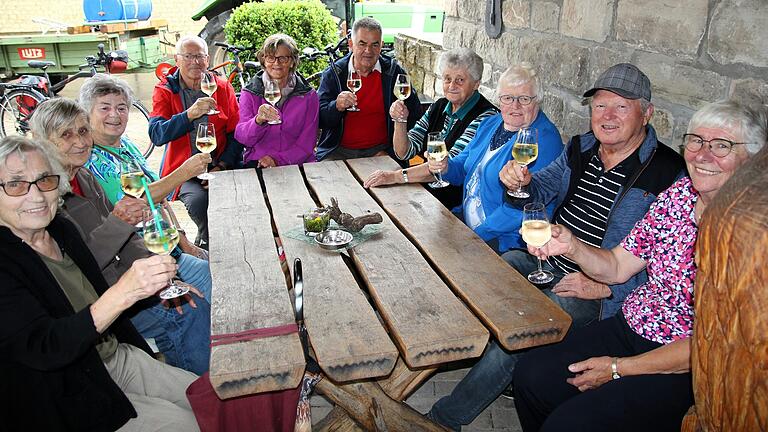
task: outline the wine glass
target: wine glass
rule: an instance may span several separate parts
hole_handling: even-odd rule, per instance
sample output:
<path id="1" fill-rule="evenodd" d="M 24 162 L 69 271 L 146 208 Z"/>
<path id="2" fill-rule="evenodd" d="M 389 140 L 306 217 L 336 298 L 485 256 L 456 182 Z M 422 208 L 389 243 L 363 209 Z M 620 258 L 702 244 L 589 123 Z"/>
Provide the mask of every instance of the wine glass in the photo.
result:
<path id="1" fill-rule="evenodd" d="M 518 130 L 515 142 L 512 149 L 512 154 L 513 160 L 525 169 L 526 166 L 536 160 L 538 153 L 538 131 L 534 128 L 522 128 Z M 524 190 L 523 186 L 519 185 L 517 189 L 513 191 L 507 191 L 507 194 L 516 198 L 529 198 L 530 194 Z"/>
<path id="2" fill-rule="evenodd" d="M 217 89 L 217 85 L 215 77 L 213 73 L 207 72 L 203 72 L 201 76 L 201 91 L 211 98 Z M 220 112 L 214 109 L 213 109 L 208 111 L 207 115 L 214 115 Z"/>
<path id="3" fill-rule="evenodd" d="M 277 80 L 269 79 L 265 81 L 264 95 L 265 99 L 277 110 L 277 104 L 280 100 L 282 96 L 280 86 Z M 281 119 L 267 121 L 267 123 L 271 125 L 278 124 L 282 123 Z"/>
<path id="4" fill-rule="evenodd" d="M 120 179 L 121 187 L 124 193 L 139 199 L 145 191 L 144 173 L 138 163 L 132 160 L 122 160 L 120 164 Z"/>
<path id="5" fill-rule="evenodd" d="M 545 245 L 551 238 L 551 227 L 544 203 L 529 203 L 524 206 L 523 213 L 522 229 L 521 230 L 523 240 L 529 245 L 538 249 Z M 527 277 L 530 282 L 537 284 L 544 284 L 552 281 L 554 277 L 552 273 L 542 269 L 541 260 L 537 260 L 538 270 L 531 272 Z"/>
<path id="6" fill-rule="evenodd" d="M 447 148 L 443 138 L 439 132 L 438 132 L 428 134 L 427 149 L 428 158 L 437 161 L 441 161 L 448 156 Z M 428 184 L 432 188 L 442 188 L 447 186 L 450 184 L 442 179 L 441 171 L 432 173 L 436 180 L 436 181 Z"/>
<path id="7" fill-rule="evenodd" d="M 165 209 L 161 206 L 153 209 L 145 209 L 143 228 L 143 240 L 148 250 L 159 255 L 169 255 L 179 242 L 179 236 L 177 227 Z M 171 278 L 168 286 L 163 289 L 159 292 L 160 299 L 171 299 L 184 295 L 190 290 L 186 285 L 176 285 Z"/>
<path id="8" fill-rule="evenodd" d="M 347 79 L 347 87 L 352 93 L 356 95 L 357 91 L 359 91 L 362 86 L 362 82 L 360 74 L 356 71 L 352 71 L 349 75 Z M 347 112 L 348 111 L 356 112 L 360 110 L 355 103 L 352 107 L 347 108 Z"/>
<path id="9" fill-rule="evenodd" d="M 394 93 L 395 97 L 402 101 L 404 101 L 410 96 L 411 92 L 411 85 L 409 76 L 406 74 L 397 74 L 394 87 Z M 393 121 L 401 123 L 407 123 L 407 119 L 400 118 L 396 119 L 393 119 Z"/>
<path id="10" fill-rule="evenodd" d="M 211 123 L 202 123 L 198 125 L 195 144 L 198 150 L 203 153 L 209 153 L 213 152 L 217 145 L 217 143 L 214 125 Z M 206 167 L 206 171 L 196 177 L 199 179 L 204 180 L 211 180 L 215 176 L 208 172 Z"/>

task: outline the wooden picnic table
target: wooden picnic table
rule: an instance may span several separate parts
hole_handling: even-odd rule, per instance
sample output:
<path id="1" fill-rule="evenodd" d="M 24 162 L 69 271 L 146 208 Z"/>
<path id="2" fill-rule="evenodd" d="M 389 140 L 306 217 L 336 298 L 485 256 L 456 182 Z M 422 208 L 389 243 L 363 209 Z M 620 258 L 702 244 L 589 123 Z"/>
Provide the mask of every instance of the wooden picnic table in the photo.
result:
<path id="1" fill-rule="evenodd" d="M 305 323 L 313 353 L 324 375 L 317 388 L 338 405 L 319 425 L 320 430 L 442 430 L 402 403 L 440 364 L 481 356 L 491 335 L 507 349 L 518 349 L 559 341 L 570 326 L 570 317 L 512 268 L 420 185 L 414 184 L 364 189 L 360 182 L 376 169 L 397 169 L 396 163 L 387 157 L 347 160 L 263 169 L 263 190 L 255 170 L 219 172 L 210 184 L 209 205 L 211 268 L 213 280 L 212 335 L 228 335 L 230 343 L 212 347 L 210 377 L 216 392 L 224 398 L 266 391 L 294 388 L 301 380 L 305 362 L 298 334 L 284 330 L 294 325 L 289 276 L 281 269 L 278 247 L 280 243 L 289 264 L 297 256 L 303 261 Z M 378 211 L 384 218 L 378 233 L 344 253 L 329 251 L 285 235 L 302 223 L 298 216 L 313 207 L 330 204 L 330 197 L 336 197 L 342 210 L 355 215 Z M 255 338 L 238 338 L 255 331 L 275 335 Z"/>

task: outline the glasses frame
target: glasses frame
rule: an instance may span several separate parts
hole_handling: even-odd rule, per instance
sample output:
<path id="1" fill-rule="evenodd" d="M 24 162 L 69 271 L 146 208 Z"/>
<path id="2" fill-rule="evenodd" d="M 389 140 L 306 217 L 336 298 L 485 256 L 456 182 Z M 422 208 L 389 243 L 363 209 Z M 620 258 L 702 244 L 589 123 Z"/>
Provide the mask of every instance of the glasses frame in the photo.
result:
<path id="1" fill-rule="evenodd" d="M 181 56 L 185 61 L 199 63 L 204 61 L 209 58 L 209 54 L 186 54 L 178 53 L 177 55 Z"/>
<path id="2" fill-rule="evenodd" d="M 533 96 L 523 95 L 519 96 L 505 95 L 500 95 L 499 98 L 500 103 L 504 105 L 511 105 L 515 102 L 518 102 L 520 105 L 525 106 L 530 105 L 538 96 Z M 527 100 L 527 103 L 522 101 Z M 504 100 L 507 99 L 507 101 Z"/>
<path id="3" fill-rule="evenodd" d="M 37 187 L 40 192 L 49 192 L 55 190 L 59 187 L 61 179 L 60 175 L 50 174 L 41 177 L 31 182 L 22 180 L 14 180 L 4 183 L 0 183 L 0 186 L 3 190 L 6 195 L 12 197 L 17 197 L 24 196 L 28 194 L 33 184 Z M 19 194 L 10 194 L 6 188 L 6 184 L 12 182 L 20 183 L 27 185 L 26 189 L 23 193 Z M 49 178 L 56 178 L 55 186 L 50 189 L 45 190 L 39 186 L 39 182 L 43 180 Z"/>
<path id="4" fill-rule="evenodd" d="M 265 55 L 264 58 L 264 62 L 269 64 L 273 64 L 276 62 L 280 64 L 288 64 L 293 58 L 293 56 L 283 56 Z M 272 60 L 269 59 L 271 58 Z"/>
<path id="5" fill-rule="evenodd" d="M 725 157 L 732 152 L 734 145 L 745 145 L 745 142 L 734 142 L 730 140 L 722 138 L 715 138 L 707 140 L 697 134 L 687 133 L 682 136 L 683 143 L 681 147 L 693 153 L 697 153 L 703 148 L 705 143 L 708 145 L 710 153 L 716 157 L 721 158 Z M 712 142 L 720 142 L 728 144 L 727 150 L 722 154 L 717 154 L 722 152 L 720 149 L 724 147 L 714 147 Z M 698 142 L 689 140 L 692 137 L 698 139 Z"/>

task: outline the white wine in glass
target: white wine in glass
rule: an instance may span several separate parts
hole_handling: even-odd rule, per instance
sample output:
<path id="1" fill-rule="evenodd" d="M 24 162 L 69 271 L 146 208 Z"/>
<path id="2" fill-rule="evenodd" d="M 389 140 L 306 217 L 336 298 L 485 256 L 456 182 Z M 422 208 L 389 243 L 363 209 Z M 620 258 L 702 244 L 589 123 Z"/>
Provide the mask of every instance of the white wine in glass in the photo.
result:
<path id="1" fill-rule="evenodd" d="M 201 91 L 211 98 L 217 89 L 217 85 L 215 77 L 212 72 L 203 72 L 201 76 Z M 213 115 L 220 113 L 216 110 L 209 110 L 207 115 Z"/>
<path id="2" fill-rule="evenodd" d="M 402 101 L 406 100 L 410 96 L 411 92 L 411 85 L 409 76 L 406 74 L 398 74 L 395 79 L 394 92 L 395 97 Z M 407 123 L 407 119 L 397 118 L 392 121 L 403 123 Z"/>
<path id="3" fill-rule="evenodd" d="M 202 123 L 198 125 L 195 145 L 200 152 L 209 154 L 213 152 L 217 146 L 217 142 L 214 125 L 211 123 Z M 197 176 L 198 179 L 205 180 L 211 180 L 215 176 L 208 172 L 207 171 Z"/>
<path id="4" fill-rule="evenodd" d="M 139 199 L 143 194 L 145 189 L 144 182 L 144 173 L 135 161 L 125 160 L 121 161 L 120 170 L 120 177 L 121 187 L 124 193 Z"/>
<path id="5" fill-rule="evenodd" d="M 346 83 L 348 88 L 352 93 L 356 95 L 357 91 L 361 90 L 362 84 L 362 80 L 360 74 L 356 71 L 352 71 L 349 75 Z M 360 110 L 355 103 L 352 107 L 347 108 L 347 112 L 348 111 L 356 112 Z"/>
<path id="6" fill-rule="evenodd" d="M 164 208 L 158 207 L 153 211 L 149 209 L 145 210 L 143 225 L 143 238 L 145 245 L 149 251 L 159 255 L 169 255 L 173 249 L 177 246 L 179 239 L 178 229 Z M 174 284 L 173 280 L 170 280 L 168 286 L 159 292 L 160 299 L 172 299 L 186 294 L 189 290 L 187 286 Z"/>
<path id="7" fill-rule="evenodd" d="M 448 157 L 448 151 L 445 143 L 439 132 L 428 134 L 427 149 L 427 153 L 430 160 L 441 161 Z M 443 180 L 440 171 L 432 173 L 436 180 L 428 185 L 433 188 L 442 188 L 451 184 Z"/>
<path id="8" fill-rule="evenodd" d="M 524 206 L 523 213 L 523 220 L 521 230 L 522 238 L 528 245 L 540 248 L 550 241 L 551 237 L 551 227 L 545 207 L 543 203 L 529 203 Z M 550 272 L 542 269 L 541 260 L 537 260 L 538 269 L 530 273 L 527 277 L 530 282 L 537 284 L 544 284 L 550 282 L 554 279 L 554 275 Z"/>
<path id="9" fill-rule="evenodd" d="M 534 128 L 522 128 L 518 130 L 515 142 L 512 149 L 512 156 L 515 162 L 524 167 L 532 163 L 537 159 L 538 153 L 538 131 Z M 508 195 L 517 198 L 529 198 L 530 194 L 520 185 L 515 191 L 507 191 Z"/>
<path id="10" fill-rule="evenodd" d="M 271 105 L 276 109 L 278 109 L 277 104 L 280 100 L 282 96 L 280 86 L 277 80 L 268 79 L 265 83 L 264 93 L 264 97 L 270 105 Z M 271 125 L 280 124 L 283 122 L 279 119 L 275 120 L 271 120 L 266 123 Z"/>

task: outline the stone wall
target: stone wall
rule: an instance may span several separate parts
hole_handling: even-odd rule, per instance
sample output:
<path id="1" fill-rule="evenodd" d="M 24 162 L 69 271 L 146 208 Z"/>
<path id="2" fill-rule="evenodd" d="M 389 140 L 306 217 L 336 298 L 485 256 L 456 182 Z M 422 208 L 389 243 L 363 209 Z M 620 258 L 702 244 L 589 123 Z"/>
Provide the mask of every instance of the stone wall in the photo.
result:
<path id="1" fill-rule="evenodd" d="M 768 106 L 768 3 L 764 0 L 589 0 L 502 0 L 503 32 L 499 38 L 491 39 L 485 34 L 483 18 L 486 3 L 475 0 L 445 0 L 446 19 L 443 38 L 444 48 L 471 47 L 484 58 L 486 65 L 481 91 L 487 96 L 493 97 L 498 78 L 505 68 L 515 62 L 528 61 L 537 66 L 544 83 L 542 107 L 566 137 L 589 129 L 589 110 L 582 103 L 582 93 L 590 87 L 601 71 L 616 63 L 629 62 L 636 64 L 649 76 L 653 87 L 653 102 L 656 109 L 652 123 L 665 142 L 676 147 L 693 112 L 707 102 L 729 97 L 755 98 Z M 397 42 L 398 57 L 408 69 L 418 90 L 430 95 L 440 95 L 441 85 L 434 72 L 441 47 L 403 35 Z"/>

